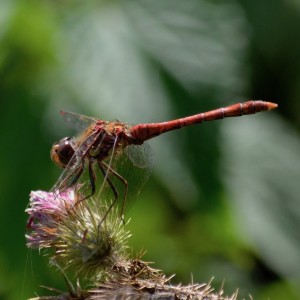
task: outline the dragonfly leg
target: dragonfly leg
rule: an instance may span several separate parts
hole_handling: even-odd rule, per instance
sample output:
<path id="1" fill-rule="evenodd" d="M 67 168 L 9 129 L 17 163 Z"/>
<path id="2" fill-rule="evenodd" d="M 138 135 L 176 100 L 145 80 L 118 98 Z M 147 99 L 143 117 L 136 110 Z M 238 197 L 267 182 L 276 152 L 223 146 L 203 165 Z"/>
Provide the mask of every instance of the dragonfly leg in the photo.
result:
<path id="1" fill-rule="evenodd" d="M 96 175 L 94 170 L 93 167 L 93 161 L 89 161 L 88 169 L 89 173 L 90 183 L 91 189 L 91 193 L 88 195 L 78 200 L 77 201 L 72 208 L 72 209 L 77 205 L 88 198 L 92 196 L 95 192 L 96 188 L 95 183 L 96 179 Z M 81 175 L 84 169 L 84 164 L 83 162 L 80 166 L 79 170 L 76 174 L 76 178 L 73 179 L 70 185 L 71 186 L 75 184 Z"/>
<path id="2" fill-rule="evenodd" d="M 117 178 L 124 184 L 125 188 L 121 210 L 121 218 L 123 219 L 124 212 L 125 208 L 126 201 L 128 190 L 128 184 L 127 180 L 114 170 L 108 165 L 105 162 L 101 161 L 103 162 L 99 162 L 99 165 L 100 169 L 104 167 L 106 168 L 108 172 L 109 172 Z M 118 194 L 117 190 L 116 189 L 112 183 L 108 181 L 114 193 L 116 192 Z M 115 197 L 115 199 L 109 209 L 110 210 L 111 208 L 115 203 L 117 199 L 117 197 Z"/>
<path id="3" fill-rule="evenodd" d="M 84 170 L 85 164 L 83 161 L 77 169 L 76 169 L 74 178 L 64 187 L 62 191 L 66 190 L 66 189 L 71 187 L 76 184 L 76 183 L 83 172 Z M 77 205 L 84 200 L 92 195 L 92 194 L 78 200 L 69 211 L 71 211 Z M 64 183 L 71 175 L 67 177 L 66 178 L 63 182 Z M 90 163 L 89 165 L 89 170 L 90 168 Z M 96 184 L 94 183 L 93 183 L 94 185 Z"/>
<path id="4" fill-rule="evenodd" d="M 115 199 L 117 199 L 119 196 L 119 194 L 117 190 L 111 181 L 107 176 L 106 178 L 106 174 L 104 168 L 99 161 L 99 167 L 104 177 L 112 190 L 114 194 Z"/>
<path id="5" fill-rule="evenodd" d="M 119 194 L 113 183 L 111 181 L 107 176 L 106 171 L 105 171 L 103 166 L 101 162 L 98 162 L 99 167 L 104 177 L 104 180 L 108 183 L 114 194 L 114 199 L 112 203 L 111 203 L 102 220 L 99 225 L 100 226 L 102 222 L 103 221 L 104 221 L 110 211 L 116 202 L 118 197 L 119 197 Z"/>
<path id="6" fill-rule="evenodd" d="M 91 189 L 91 193 L 87 196 L 83 199 L 85 199 L 92 196 L 95 192 L 96 191 L 96 187 L 95 183 L 96 181 L 96 177 L 95 170 L 93 168 L 93 161 L 90 160 L 89 163 L 88 169 L 89 173 L 90 185 Z"/>
<path id="7" fill-rule="evenodd" d="M 56 187 L 54 191 L 56 193 L 57 191 L 57 196 L 58 196 L 63 192 L 75 185 L 78 180 L 83 172 L 84 168 L 84 162 L 82 162 L 76 169 L 74 173 L 70 174 L 61 182 L 59 186 Z M 75 176 L 72 178 L 70 177 Z"/>
<path id="8" fill-rule="evenodd" d="M 93 164 L 94 162 L 90 160 L 89 163 L 88 168 L 90 183 L 91 193 L 86 196 L 78 200 L 75 205 L 76 205 L 81 202 L 85 200 L 95 194 L 96 188 L 96 183 L 95 185 L 96 180 L 96 176 L 95 171 L 93 168 Z M 80 175 L 79 173 L 79 177 L 83 171 L 84 167 L 83 165 L 82 168 Z M 78 176 L 77 180 L 79 178 Z"/>

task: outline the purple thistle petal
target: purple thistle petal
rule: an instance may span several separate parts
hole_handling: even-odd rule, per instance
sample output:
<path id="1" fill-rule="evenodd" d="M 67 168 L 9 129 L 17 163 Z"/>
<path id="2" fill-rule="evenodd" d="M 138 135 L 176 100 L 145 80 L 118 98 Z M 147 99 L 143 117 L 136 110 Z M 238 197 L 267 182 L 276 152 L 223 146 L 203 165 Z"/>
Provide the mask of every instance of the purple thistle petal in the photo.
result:
<path id="1" fill-rule="evenodd" d="M 27 246 L 31 248 L 37 248 L 50 247 L 52 243 L 56 240 L 59 233 L 58 225 L 65 219 L 68 214 L 70 209 L 76 204 L 76 197 L 74 189 L 69 189 L 57 195 L 51 192 L 39 191 L 32 191 L 30 194 L 30 206 L 24 211 L 30 215 L 27 223 L 27 227 L 30 232 L 26 236 Z"/>

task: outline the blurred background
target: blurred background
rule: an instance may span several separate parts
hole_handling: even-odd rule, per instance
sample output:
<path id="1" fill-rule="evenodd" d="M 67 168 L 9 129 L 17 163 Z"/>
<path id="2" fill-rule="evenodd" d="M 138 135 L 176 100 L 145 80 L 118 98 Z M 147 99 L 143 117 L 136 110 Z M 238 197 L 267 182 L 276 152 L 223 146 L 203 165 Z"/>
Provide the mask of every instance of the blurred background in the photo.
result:
<path id="1" fill-rule="evenodd" d="M 147 249 L 144 259 L 155 262 L 154 267 L 161 269 L 168 275 L 177 274 L 172 283 L 208 282 L 214 276 L 213 285 L 217 290 L 225 279 L 225 293 L 229 295 L 239 288 L 240 298 L 251 295 L 256 299 L 300 299 L 300 184 L 300 29 L 300 2 L 296 0 L 232 0 L 218 1 L 208 0 L 162 1 L 140 0 L 83 1 L 1 0 L 0 5 L 0 193 L 1 246 L 0 251 L 0 299 L 22 299 L 50 293 L 39 285 L 66 290 L 61 274 L 48 266 L 47 258 L 25 247 L 26 208 L 31 190 L 49 190 L 61 172 L 50 160 L 49 152 L 53 143 L 67 134 L 74 134 L 60 118 L 59 110 L 66 110 L 110 120 L 117 119 L 131 123 L 164 121 L 251 99 L 261 99 L 279 103 L 279 108 L 272 112 L 208 123 L 166 134 L 149 141 L 156 156 L 152 175 L 127 215 L 133 236 L 129 242 L 134 254 Z"/>

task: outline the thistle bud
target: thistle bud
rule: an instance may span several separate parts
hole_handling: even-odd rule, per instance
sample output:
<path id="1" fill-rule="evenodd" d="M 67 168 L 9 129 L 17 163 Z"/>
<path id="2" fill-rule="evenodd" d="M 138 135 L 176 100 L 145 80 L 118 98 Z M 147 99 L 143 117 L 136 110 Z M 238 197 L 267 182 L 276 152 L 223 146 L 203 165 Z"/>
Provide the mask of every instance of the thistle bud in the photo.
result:
<path id="1" fill-rule="evenodd" d="M 28 232 L 26 235 L 27 245 L 30 248 L 50 248 L 53 250 L 50 255 L 50 262 L 59 268 L 65 270 L 71 269 L 77 277 L 81 276 L 85 278 L 94 279 L 100 279 L 103 275 L 108 276 L 107 270 L 124 259 L 127 246 L 127 240 L 130 236 L 124 224 L 117 211 L 117 207 L 112 207 L 108 204 L 92 197 L 85 201 L 78 201 L 79 197 L 75 189 L 69 189 L 59 194 L 55 194 L 51 192 L 39 191 L 33 191 L 30 195 L 30 206 L 25 210 L 29 215 L 29 219 L 27 224 Z"/>

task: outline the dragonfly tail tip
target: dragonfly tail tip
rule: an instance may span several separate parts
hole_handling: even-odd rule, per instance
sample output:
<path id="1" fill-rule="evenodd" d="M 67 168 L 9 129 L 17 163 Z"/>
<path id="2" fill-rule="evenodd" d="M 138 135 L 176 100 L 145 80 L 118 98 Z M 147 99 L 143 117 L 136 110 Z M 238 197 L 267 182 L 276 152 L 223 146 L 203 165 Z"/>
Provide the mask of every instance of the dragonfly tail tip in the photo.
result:
<path id="1" fill-rule="evenodd" d="M 276 103 L 271 102 L 267 102 L 268 111 L 269 110 L 270 110 L 274 109 L 278 107 L 278 104 Z"/>

